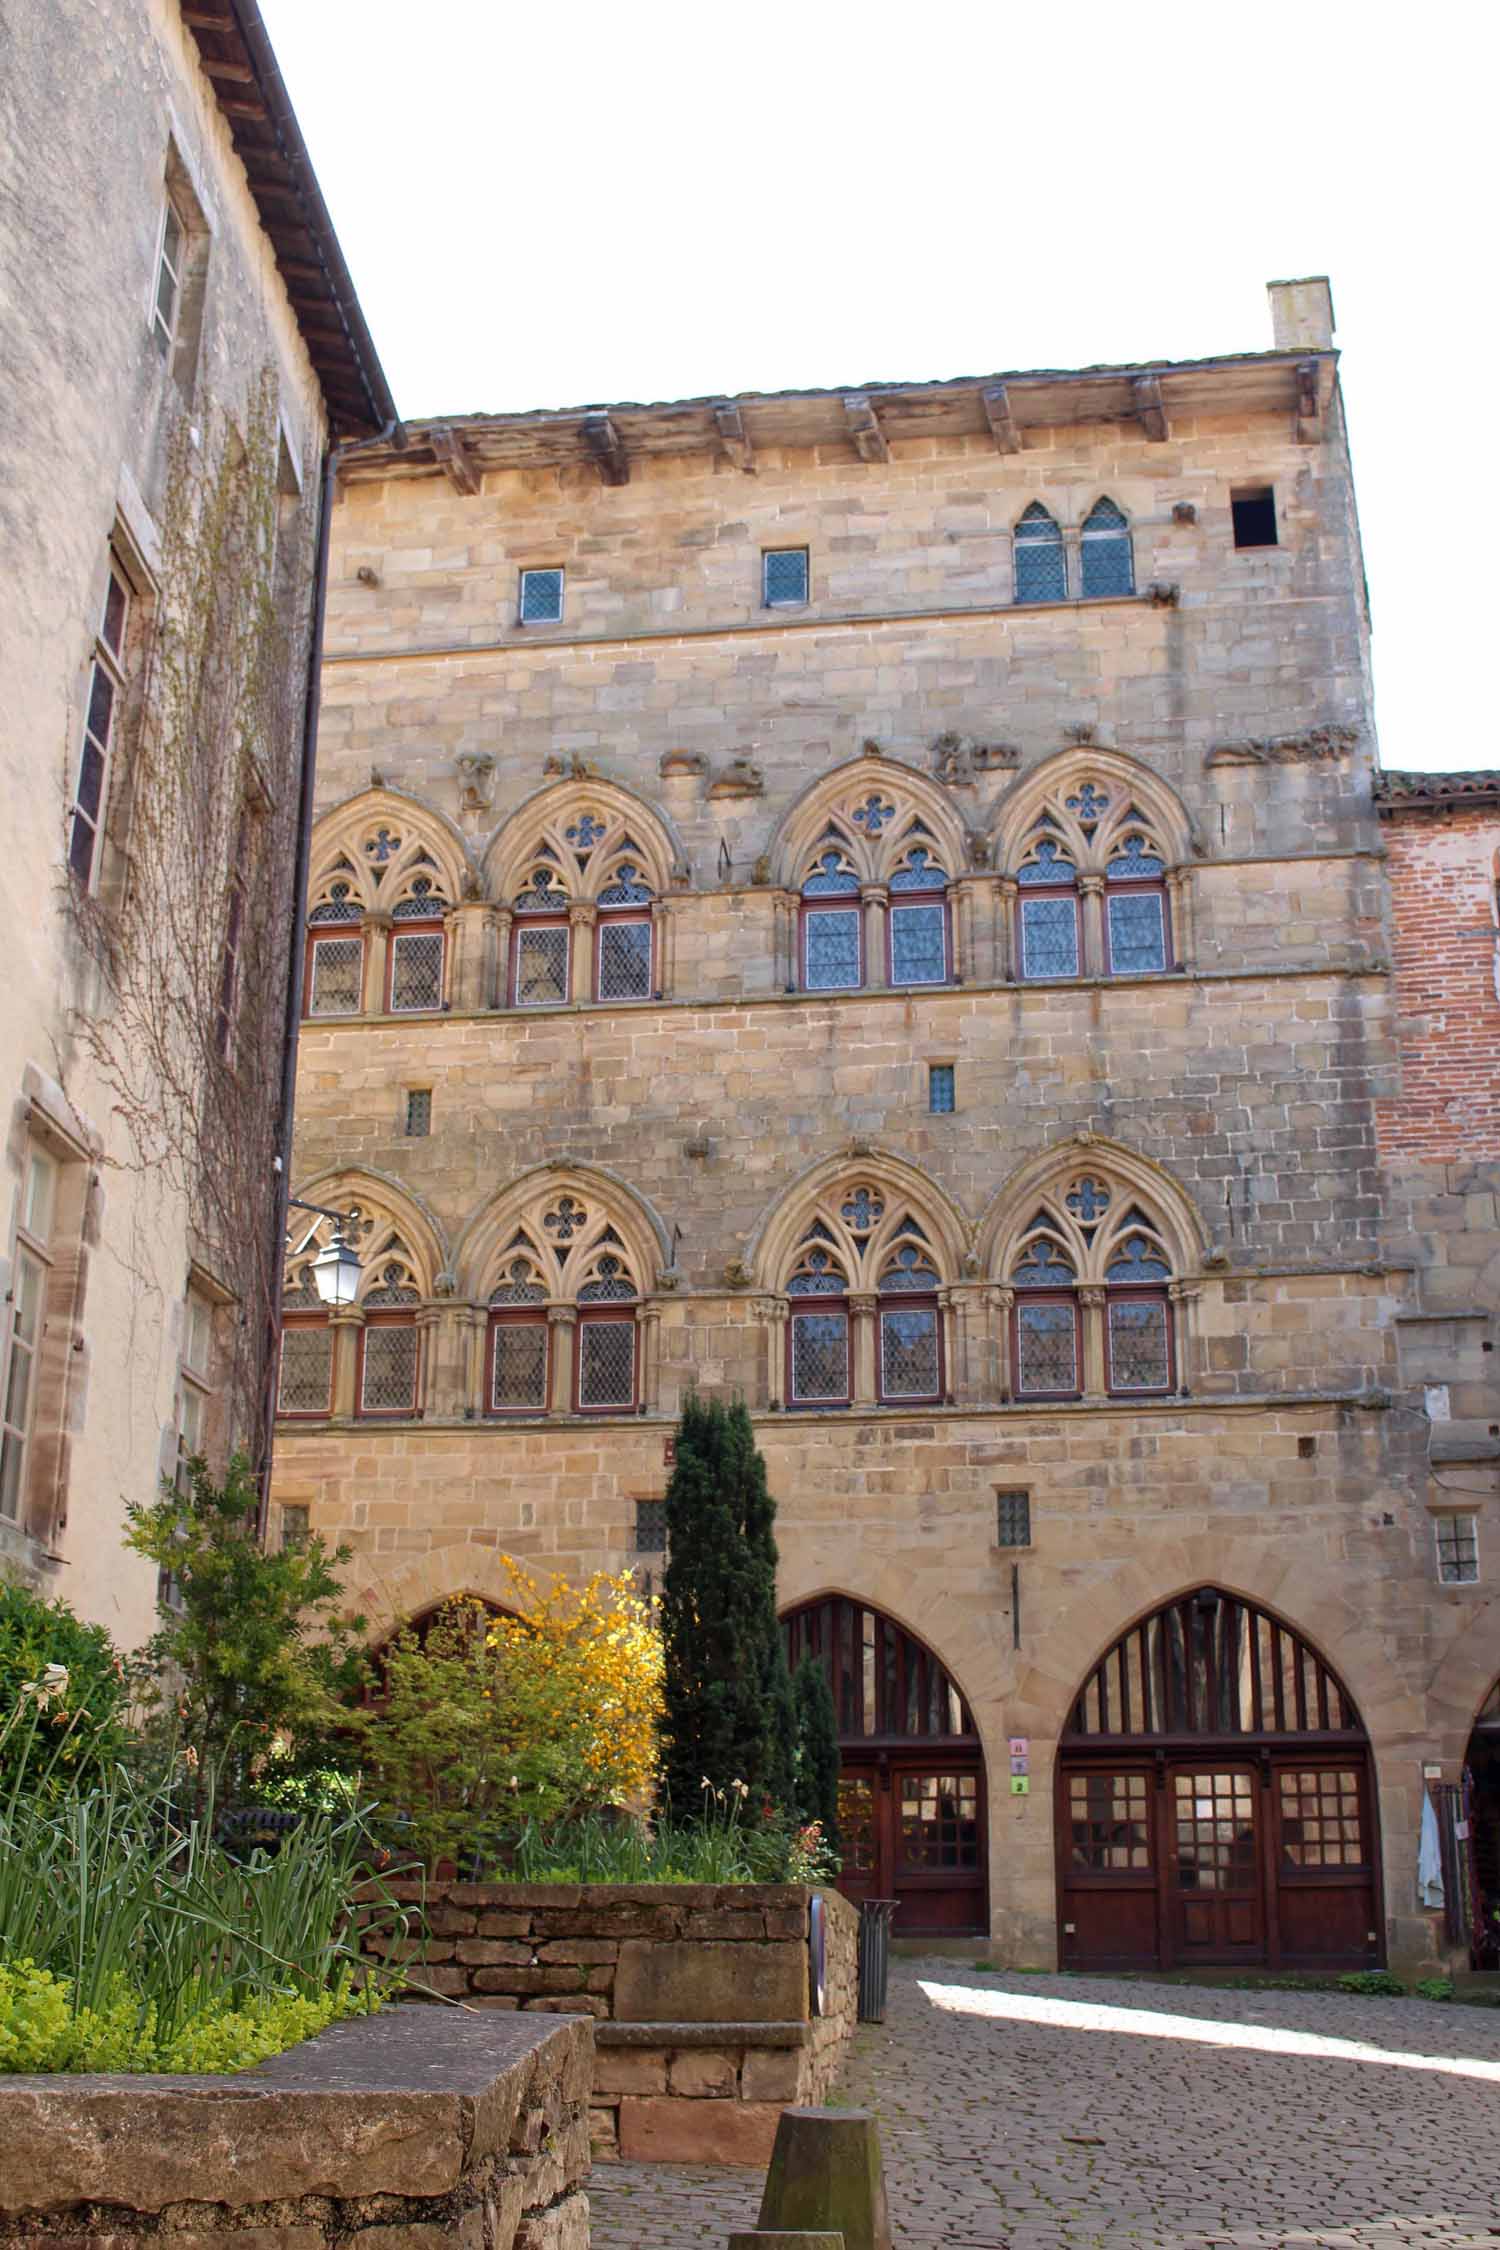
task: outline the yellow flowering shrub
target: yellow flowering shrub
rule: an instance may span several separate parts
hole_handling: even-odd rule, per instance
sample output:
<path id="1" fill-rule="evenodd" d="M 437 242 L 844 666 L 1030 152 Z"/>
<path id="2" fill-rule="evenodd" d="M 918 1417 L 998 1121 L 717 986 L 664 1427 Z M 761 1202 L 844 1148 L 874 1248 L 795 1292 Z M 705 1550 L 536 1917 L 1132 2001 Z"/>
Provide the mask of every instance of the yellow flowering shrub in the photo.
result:
<path id="1" fill-rule="evenodd" d="M 575 1812 L 603 1804 L 638 1804 L 649 1794 L 657 1765 L 658 1727 L 662 1711 L 663 1645 L 649 1608 L 635 1591 L 632 1575 L 596 1572 L 581 1589 L 555 1577 L 544 1588 L 512 1562 L 507 1565 L 523 1615 L 498 1619 L 491 1626 L 489 1640 L 532 1668 L 539 1679 L 561 1690 L 557 1704 L 565 1712 L 584 1780 Z"/>

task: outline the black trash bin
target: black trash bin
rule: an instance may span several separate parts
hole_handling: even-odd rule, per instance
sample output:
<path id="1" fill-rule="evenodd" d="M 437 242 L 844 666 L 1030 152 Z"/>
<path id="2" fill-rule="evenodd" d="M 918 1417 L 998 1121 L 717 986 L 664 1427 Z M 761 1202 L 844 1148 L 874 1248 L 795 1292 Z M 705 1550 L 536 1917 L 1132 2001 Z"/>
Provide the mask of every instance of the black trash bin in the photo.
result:
<path id="1" fill-rule="evenodd" d="M 858 2017 L 861 2022 L 883 2022 L 888 1990 L 891 1924 L 897 1905 L 895 1900 L 867 1899 L 861 1906 L 858 1949 Z"/>

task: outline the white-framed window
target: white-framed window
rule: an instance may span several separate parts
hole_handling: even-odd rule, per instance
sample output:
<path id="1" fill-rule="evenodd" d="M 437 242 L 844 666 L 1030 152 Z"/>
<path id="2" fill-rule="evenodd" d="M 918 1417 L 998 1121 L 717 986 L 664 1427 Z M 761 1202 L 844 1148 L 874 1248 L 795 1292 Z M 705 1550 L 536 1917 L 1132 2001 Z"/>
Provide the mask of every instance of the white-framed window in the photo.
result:
<path id="1" fill-rule="evenodd" d="M 565 574 L 563 568 L 523 569 L 520 574 L 518 621 L 523 625 L 561 622 L 563 617 Z"/>
<path id="2" fill-rule="evenodd" d="M 20 1204 L 12 1274 L 8 1344 L 0 1419 L 0 1516 L 17 1521 L 22 1515 L 38 1388 L 39 1358 L 45 1323 L 49 1252 L 57 1194 L 57 1164 L 51 1156 L 34 1147 L 28 1154 Z"/>
<path id="3" fill-rule="evenodd" d="M 170 356 L 177 335 L 186 273 L 188 229 L 171 193 L 164 196 L 159 229 L 150 322 L 152 333 L 164 358 Z"/>
<path id="4" fill-rule="evenodd" d="M 98 874 L 99 845 L 107 810 L 111 764 L 126 687 L 125 662 L 132 596 L 130 585 L 111 548 L 105 586 L 92 655 L 82 741 L 70 818 L 68 865 L 85 889 L 93 886 Z"/>
<path id="5" fill-rule="evenodd" d="M 177 1430 L 177 1482 L 180 1489 L 187 1489 L 189 1461 L 206 1454 L 213 1371 L 213 1314 L 209 1301 L 195 1290 L 190 1290 L 185 1301 L 182 1350 L 179 1370 Z"/>
<path id="6" fill-rule="evenodd" d="M 1440 1514 L 1434 1518 L 1438 1580 L 1443 1584 L 1473 1584 L 1479 1581 L 1479 1566 L 1476 1515 L 1467 1511 Z"/>
<path id="7" fill-rule="evenodd" d="M 810 598 L 809 550 L 805 547 L 762 551 L 763 601 L 765 607 L 785 607 L 805 606 Z"/>

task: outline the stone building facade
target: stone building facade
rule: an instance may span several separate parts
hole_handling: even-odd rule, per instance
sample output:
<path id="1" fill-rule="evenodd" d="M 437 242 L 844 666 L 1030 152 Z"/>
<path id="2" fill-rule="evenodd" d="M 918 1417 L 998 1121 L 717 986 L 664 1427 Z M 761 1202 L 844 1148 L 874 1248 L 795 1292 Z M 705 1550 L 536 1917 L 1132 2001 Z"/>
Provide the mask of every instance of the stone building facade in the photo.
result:
<path id="1" fill-rule="evenodd" d="M 125 1500 L 149 1502 L 183 1454 L 255 1435 L 271 1342 L 280 1230 L 272 1156 L 281 1127 L 286 929 L 291 914 L 323 464 L 331 442 L 377 433 L 394 413 L 252 0 L 134 0 L 105 9 L 59 0 L 5 11 L 0 95 L 0 268 L 9 310 L 0 352 L 4 397 L 0 515 L 7 592 L 0 628 L 11 938 L 0 1003 L 4 1130 L 0 1159 L 0 1283 L 7 1309 L 0 1345 L 0 1569 L 15 1569 L 133 1645 L 156 1623 L 156 1571 L 121 1549 Z M 233 1229 L 214 1223 L 205 1191 L 203 1127 L 220 1179 L 241 1148 Z M 255 656 L 276 649 L 277 677 L 254 683 Z"/>
<path id="2" fill-rule="evenodd" d="M 896 1891 L 907 1931 L 982 1929 L 1015 1961 L 1363 1962 L 1424 1957 L 1441 1938 L 1415 1883 L 1430 1673 L 1461 1623 L 1435 1596 L 1426 1421 L 1397 1346 L 1424 1276 L 1385 1242 L 1377 1110 L 1401 1096 L 1359 549 L 1326 282 L 1273 284 L 1274 349 L 1215 361 L 427 424 L 350 465 L 335 512 L 294 1167 L 299 1194 L 359 1210 L 362 1298 L 330 1321 L 305 1279 L 316 1230 L 291 1237 L 275 1494 L 288 1519 L 350 1542 L 360 1602 L 385 1626 L 461 1593 L 510 1602 L 507 1557 L 565 1573 L 657 1563 L 673 1418 L 689 1388 L 748 1400 L 775 1493 L 788 1638 L 830 1666 L 844 1740 L 846 1889 Z"/>

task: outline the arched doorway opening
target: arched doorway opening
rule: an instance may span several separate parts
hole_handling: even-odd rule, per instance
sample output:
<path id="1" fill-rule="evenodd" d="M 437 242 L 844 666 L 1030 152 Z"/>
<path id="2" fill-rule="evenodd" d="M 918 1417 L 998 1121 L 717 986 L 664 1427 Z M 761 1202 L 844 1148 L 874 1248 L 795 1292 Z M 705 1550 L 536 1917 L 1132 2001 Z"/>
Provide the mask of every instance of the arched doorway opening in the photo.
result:
<path id="1" fill-rule="evenodd" d="M 1498 1680 L 1477 1714 L 1467 1747 L 1464 1771 L 1448 1828 L 1455 1841 L 1453 1874 L 1464 1895 L 1450 1906 L 1449 1928 L 1461 1941 L 1466 1928 L 1472 1967 L 1490 1971 L 1500 1968 L 1500 1684 Z M 1467 1851 L 1463 1848 L 1462 1831 L 1467 1826 Z"/>
<path id="2" fill-rule="evenodd" d="M 479 1633 L 499 1619 L 514 1619 L 518 1613 L 482 1595 L 459 1593 L 446 1596 L 383 1629 L 367 1646 L 366 1654 L 370 1669 L 361 1700 L 368 1706 L 379 1708 L 385 1701 L 387 1665 L 392 1646 L 408 1634 L 425 1651 L 438 1625 L 456 1626 L 466 1639 L 469 1633 Z"/>
<path id="3" fill-rule="evenodd" d="M 896 1936 L 978 1934 L 987 1930 L 987 1815 L 984 1758 L 971 1711 L 936 1654 L 884 1612 L 844 1596 L 832 1594 L 806 1603 L 783 1617 L 787 1659 L 794 1669 L 809 1655 L 821 1665 L 832 1691 L 840 1735 L 839 1815 L 844 1865 L 838 1887 L 856 1904 L 868 1896 L 897 1899 Z"/>
<path id="4" fill-rule="evenodd" d="M 1160 1968 L 1229 1965 L 1341 1970 L 1375 1964 L 1382 1958 L 1377 1827 L 1368 1739 L 1357 1709 L 1335 1672 L 1303 1637 L 1260 1607 L 1212 1586 L 1178 1596 L 1122 1634 L 1089 1674 L 1069 1714 L 1059 1751 L 1056 1791 L 1060 1953 L 1064 1967 Z"/>

